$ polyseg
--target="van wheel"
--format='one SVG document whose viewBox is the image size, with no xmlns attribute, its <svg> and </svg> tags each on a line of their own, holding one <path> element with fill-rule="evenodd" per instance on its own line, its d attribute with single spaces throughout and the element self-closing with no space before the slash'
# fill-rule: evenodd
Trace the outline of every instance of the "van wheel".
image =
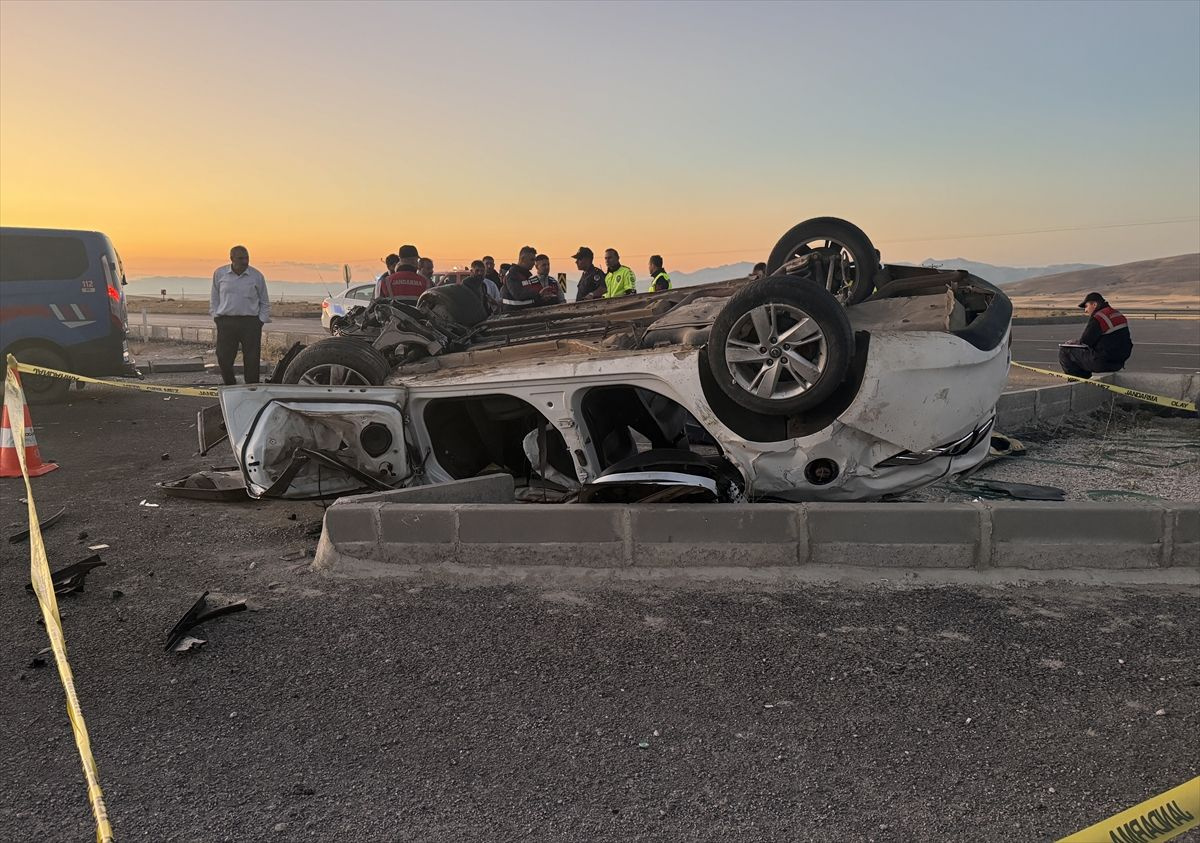
<svg viewBox="0 0 1200 843">
<path fill-rule="evenodd" d="M 68 394 L 73 380 L 22 374 L 21 382 L 28 404 L 43 404 L 59 402 L 65 399 Z M 13 353 L 20 362 L 66 372 L 68 365 L 66 359 L 56 350 L 42 346 L 35 346 L 21 349 Z"/>
<path fill-rule="evenodd" d="M 282 383 L 330 386 L 381 386 L 391 367 L 386 358 L 364 340 L 345 337 L 335 336 L 315 343 L 301 350 L 288 365 L 283 377 Z"/>
<path fill-rule="evenodd" d="M 772 415 L 793 415 L 813 410 L 828 398 L 846 378 L 854 353 L 854 336 L 845 310 L 831 293 L 814 284 L 802 283 L 787 276 L 756 280 L 731 297 L 714 322 L 708 340 L 707 351 L 710 368 L 720 389 L 739 405 L 754 412 Z"/>
</svg>

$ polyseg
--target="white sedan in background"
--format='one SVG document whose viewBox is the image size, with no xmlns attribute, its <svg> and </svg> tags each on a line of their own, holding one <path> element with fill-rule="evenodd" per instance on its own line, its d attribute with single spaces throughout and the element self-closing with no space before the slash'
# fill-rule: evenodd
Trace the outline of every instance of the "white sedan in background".
<svg viewBox="0 0 1200 843">
<path fill-rule="evenodd" d="M 355 307 L 368 305 L 373 298 L 376 287 L 376 281 L 371 283 L 348 287 L 338 294 L 326 297 L 322 302 L 321 322 L 324 329 L 333 334 L 340 327 L 348 311 Z"/>
</svg>

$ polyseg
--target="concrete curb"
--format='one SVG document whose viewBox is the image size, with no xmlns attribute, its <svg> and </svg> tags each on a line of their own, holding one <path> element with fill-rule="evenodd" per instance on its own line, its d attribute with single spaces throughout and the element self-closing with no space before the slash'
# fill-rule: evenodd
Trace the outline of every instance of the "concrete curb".
<svg viewBox="0 0 1200 843">
<path fill-rule="evenodd" d="M 1002 394 L 996 405 L 996 428 L 1003 432 L 1017 431 L 1023 426 L 1057 420 L 1065 416 L 1085 413 L 1107 405 L 1111 401 L 1126 405 L 1146 407 L 1142 402 L 1083 383 L 1065 381 L 1060 384 L 1011 391 Z M 1167 397 L 1196 401 L 1200 391 L 1200 373 L 1187 374 L 1131 373 L 1125 371 L 1098 376 L 1092 380 Z"/>
<path fill-rule="evenodd" d="M 205 371 L 205 363 L 201 357 L 184 359 L 169 359 L 151 360 L 148 365 L 151 373 L 172 373 Z"/>
<path fill-rule="evenodd" d="M 713 506 L 523 505 L 386 503 L 345 498 L 329 507 L 313 567 L 333 574 L 352 577 L 409 576 L 510 581 L 566 578 L 578 582 L 734 580 L 761 582 L 824 579 L 903 579 L 915 576 L 925 581 L 1023 581 L 1047 579 L 1119 580 L 1200 584 L 1200 503 L 1128 504 L 1093 503 L 855 504 L 756 504 Z"/>
<path fill-rule="evenodd" d="M 1002 394 L 996 405 L 996 428 L 1003 432 L 1019 430 L 1023 426 L 1056 420 L 1068 415 L 1085 413 L 1106 405 L 1116 394 L 1082 383 L 1064 381 L 1060 384 L 1010 391 Z M 1094 380 L 1110 383 L 1114 383 L 1114 376 L 1107 373 Z"/>
<path fill-rule="evenodd" d="M 215 327 L 151 325 L 143 325 L 132 318 L 128 326 L 128 338 L 146 341 L 171 341 L 197 343 L 211 345 L 215 344 Z M 267 330 L 263 332 L 262 345 L 275 344 L 289 347 L 296 341 L 311 344 L 329 336 L 328 332 L 289 332 Z"/>
</svg>

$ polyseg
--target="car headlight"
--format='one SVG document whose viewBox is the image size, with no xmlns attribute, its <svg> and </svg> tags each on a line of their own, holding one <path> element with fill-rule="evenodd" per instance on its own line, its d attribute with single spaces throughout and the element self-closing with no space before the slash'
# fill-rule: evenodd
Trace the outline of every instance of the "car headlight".
<svg viewBox="0 0 1200 843">
<path fill-rule="evenodd" d="M 874 468 L 892 467 L 922 464 L 939 457 L 950 456 L 959 456 L 971 450 L 990 434 L 994 421 L 994 417 L 958 440 L 926 450 L 918 452 L 903 451 L 876 464 Z"/>
</svg>

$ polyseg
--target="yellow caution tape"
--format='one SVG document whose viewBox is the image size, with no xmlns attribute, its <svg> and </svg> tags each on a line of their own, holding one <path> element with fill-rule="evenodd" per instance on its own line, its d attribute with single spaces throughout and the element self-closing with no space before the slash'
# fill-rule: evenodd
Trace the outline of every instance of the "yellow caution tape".
<svg viewBox="0 0 1200 843">
<path fill-rule="evenodd" d="M 1187 782 L 1058 841 L 1058 843 L 1144 843 L 1166 841 L 1200 825 L 1200 775 Z"/>
<path fill-rule="evenodd" d="M 97 379 L 90 377 L 28 364 L 17 361 L 15 367 L 17 371 L 29 374 L 110 386 L 127 389 L 165 394 L 215 398 L 219 395 L 217 389 L 196 387 L 174 387 L 133 382 Z M 10 355 L 10 368 L 14 365 Z"/>
<path fill-rule="evenodd" d="M 96 825 L 97 843 L 111 843 L 113 838 L 85 723 L 74 685 L 72 672 L 68 661 L 65 640 L 27 467 L 25 447 L 25 423 L 26 401 L 17 373 L 19 367 L 13 356 L 9 355 L 4 390 L 4 404 L 8 412 L 18 459 L 26 487 L 31 551 L 31 581 L 39 603 L 58 669 L 59 676 L 66 694 L 68 714 L 88 786 L 88 795 Z"/>
<path fill-rule="evenodd" d="M 1197 408 L 1196 403 L 1178 399 L 1174 399 L 1154 394 L 1117 386 L 1103 382 L 1088 379 L 1050 370 L 1038 368 L 1013 361 L 1011 365 L 1028 370 L 1069 380 L 1084 383 L 1116 393 L 1129 396 L 1138 400 L 1170 408 L 1196 412 Z"/>
</svg>

